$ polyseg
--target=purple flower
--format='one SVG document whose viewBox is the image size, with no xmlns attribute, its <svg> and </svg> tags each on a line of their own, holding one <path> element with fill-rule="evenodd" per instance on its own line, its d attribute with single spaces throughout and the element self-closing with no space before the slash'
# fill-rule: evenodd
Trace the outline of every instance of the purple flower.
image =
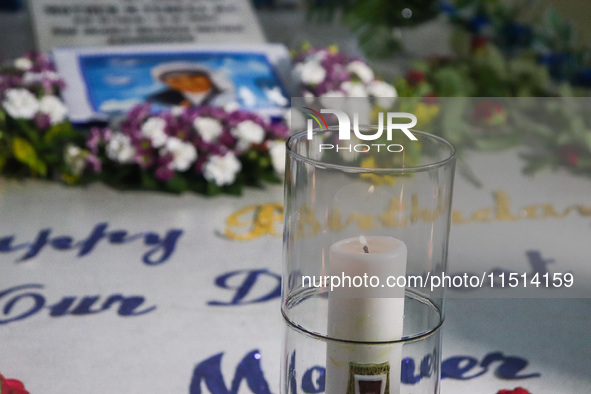
<svg viewBox="0 0 591 394">
<path fill-rule="evenodd" d="M 288 127 L 284 124 L 279 122 L 274 122 L 268 127 L 267 138 L 268 139 L 274 140 L 279 139 L 286 139 L 290 136 L 290 131 Z"/>
<path fill-rule="evenodd" d="M 50 117 L 46 114 L 41 113 L 37 113 L 34 118 L 35 123 L 39 129 L 45 130 L 46 129 L 51 125 Z"/>
<path fill-rule="evenodd" d="M 106 128 L 92 127 L 89 136 L 86 141 L 86 146 L 92 154 L 96 155 L 98 154 L 99 146 L 106 144 L 110 140 L 113 133 L 110 129 Z"/>
<path fill-rule="evenodd" d="M 174 177 L 174 170 L 168 165 L 170 164 L 162 164 L 160 165 L 159 165 L 155 172 L 156 176 L 159 180 L 165 181 L 169 180 Z"/>
<path fill-rule="evenodd" d="M 164 181 L 170 180 L 177 173 L 182 173 L 190 169 L 201 176 L 208 162 L 210 173 L 218 159 L 212 160 L 213 157 L 220 158 L 235 157 L 256 146 L 256 149 L 268 149 L 267 141 L 283 140 L 289 135 L 289 131 L 283 123 L 276 121 L 272 123 L 268 119 L 257 114 L 241 110 L 229 111 L 222 108 L 208 106 L 194 107 L 177 107 L 170 111 L 155 112 L 148 103 L 133 108 L 120 124 L 119 139 L 126 141 L 127 152 L 132 152 L 134 157 L 129 160 L 144 170 L 153 172 L 157 179 Z M 110 129 L 92 128 L 85 144 L 92 154 L 87 163 L 96 171 L 101 171 L 101 164 L 98 155 L 113 133 Z M 214 138 L 203 136 L 212 130 L 206 130 L 208 125 L 217 127 Z M 111 153 L 108 159 L 116 161 Z"/>
<path fill-rule="evenodd" d="M 55 71 L 55 67 L 49 58 L 40 52 L 32 51 L 26 54 L 25 57 L 32 61 L 33 65 L 32 66 L 31 71 L 38 72 L 51 71 Z"/>
<path fill-rule="evenodd" d="M 141 168 L 146 169 L 152 167 L 156 161 L 156 156 L 155 158 L 154 150 L 152 149 L 137 148 L 136 150 L 135 161 Z"/>
<path fill-rule="evenodd" d="M 91 168 L 91 170 L 95 173 L 100 173 L 102 170 L 102 163 L 100 159 L 94 154 L 89 154 L 86 158 L 87 166 Z"/>
</svg>

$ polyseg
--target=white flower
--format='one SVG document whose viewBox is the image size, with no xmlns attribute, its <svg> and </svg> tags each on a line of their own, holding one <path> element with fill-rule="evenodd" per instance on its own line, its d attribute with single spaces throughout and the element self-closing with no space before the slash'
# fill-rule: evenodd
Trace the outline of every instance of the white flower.
<svg viewBox="0 0 591 394">
<path fill-rule="evenodd" d="M 33 67 L 33 63 L 30 59 L 23 57 L 15 59 L 14 63 L 14 67 L 15 67 L 20 70 L 25 71 L 29 70 Z"/>
<path fill-rule="evenodd" d="M 310 85 L 315 85 L 320 83 L 325 80 L 326 75 L 326 71 L 319 61 L 313 60 L 307 60 L 306 62 L 296 65 L 295 70 L 294 70 L 297 76 L 303 84 Z"/>
<path fill-rule="evenodd" d="M 171 107 L 170 112 L 173 116 L 177 117 L 183 114 L 185 110 L 185 107 L 178 105 Z"/>
<path fill-rule="evenodd" d="M 2 105 L 8 113 L 8 114 L 14 118 L 32 119 L 39 109 L 39 102 L 35 96 L 29 91 L 25 89 L 8 89 L 5 94 L 5 98 Z"/>
<path fill-rule="evenodd" d="M 204 177 L 209 181 L 214 181 L 217 186 L 230 185 L 236 180 L 236 175 L 241 169 L 241 163 L 232 152 L 227 152 L 224 156 L 214 155 L 210 157 L 204 166 Z"/>
<path fill-rule="evenodd" d="M 304 90 L 303 95 L 304 100 L 306 104 L 310 105 L 314 103 L 315 99 L 315 97 L 313 93 L 307 90 Z"/>
<path fill-rule="evenodd" d="M 341 89 L 343 89 L 349 97 L 367 97 L 367 92 L 364 85 L 362 83 L 358 82 L 346 81 L 341 84 Z"/>
<path fill-rule="evenodd" d="M 224 111 L 230 113 L 240 109 L 241 108 L 240 104 L 236 101 L 232 101 L 230 102 L 229 102 L 223 106 Z"/>
<path fill-rule="evenodd" d="M 320 62 L 325 59 L 328 55 L 329 54 L 327 50 L 325 49 L 321 49 L 308 56 L 307 61 L 313 61 Z"/>
<path fill-rule="evenodd" d="M 286 145 L 285 141 L 279 140 L 269 141 L 269 152 L 274 170 L 279 175 L 283 176 L 285 172 L 285 163 L 286 149 Z"/>
<path fill-rule="evenodd" d="M 86 159 L 88 152 L 72 144 L 68 144 L 64 151 L 64 161 L 67 165 L 69 169 L 71 174 L 77 176 L 81 174 L 84 170 L 86 166 Z"/>
<path fill-rule="evenodd" d="M 153 147 L 158 148 L 162 147 L 167 142 L 168 136 L 165 132 L 166 125 L 167 125 L 165 120 L 159 117 L 150 117 L 141 127 L 141 131 L 142 135 L 150 140 Z"/>
<path fill-rule="evenodd" d="M 213 118 L 207 117 L 198 117 L 194 120 L 193 125 L 194 127 L 205 142 L 211 143 L 215 141 L 222 134 L 223 130 L 222 123 L 218 120 Z"/>
<path fill-rule="evenodd" d="M 68 109 L 58 97 L 53 95 L 48 95 L 41 98 L 39 105 L 39 111 L 44 114 L 48 115 L 51 125 L 64 121 L 66 118 L 68 113 Z"/>
<path fill-rule="evenodd" d="M 375 97 L 378 105 L 383 108 L 390 108 L 393 104 L 397 96 L 397 90 L 391 85 L 383 81 L 375 80 L 368 85 L 367 89 L 368 95 Z"/>
<path fill-rule="evenodd" d="M 356 75 L 363 83 L 367 83 L 371 82 L 374 78 L 374 74 L 371 68 L 365 63 L 361 61 L 358 60 L 350 62 L 347 66 L 347 71 Z"/>
<path fill-rule="evenodd" d="M 251 144 L 258 144 L 264 142 L 265 133 L 264 129 L 257 123 L 251 120 L 247 120 L 239 123 L 236 127 L 231 130 L 231 134 L 238 139 L 238 148 L 241 150 L 245 150 L 249 148 Z"/>
<path fill-rule="evenodd" d="M 197 152 L 195 148 L 191 143 L 186 142 L 174 137 L 172 137 L 167 139 L 165 146 L 164 151 L 172 154 L 173 158 L 170 168 L 173 170 L 181 171 L 182 172 L 188 170 L 197 158 Z"/>
<path fill-rule="evenodd" d="M 133 162 L 135 154 L 135 149 L 131 142 L 129 137 L 119 132 L 114 133 L 106 146 L 106 154 L 108 158 L 114 161 L 121 163 L 128 163 Z"/>
</svg>

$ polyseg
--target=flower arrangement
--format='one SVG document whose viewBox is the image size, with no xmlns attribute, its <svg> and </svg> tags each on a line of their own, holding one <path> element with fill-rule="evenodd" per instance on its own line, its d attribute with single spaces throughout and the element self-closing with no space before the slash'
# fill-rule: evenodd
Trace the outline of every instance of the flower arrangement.
<svg viewBox="0 0 591 394">
<path fill-rule="evenodd" d="M 64 84 L 48 58 L 38 53 L 28 54 L 0 67 L 0 175 L 19 178 L 30 177 L 62 180 L 70 184 L 84 184 L 98 180 L 115 187 L 166 191 L 178 193 L 187 190 L 210 195 L 221 193 L 239 194 L 245 185 L 260 185 L 265 181 L 278 182 L 283 171 L 285 150 L 284 141 L 289 133 L 283 121 L 270 119 L 237 109 L 209 107 L 179 107 L 156 114 L 149 105 L 136 106 L 119 124 L 76 131 L 67 117 L 67 109 L 58 95 Z M 543 96 L 553 94 L 547 69 L 525 58 L 505 58 L 490 40 L 464 42 L 455 58 L 419 61 L 392 85 L 378 78 L 365 61 L 348 57 L 335 47 L 313 48 L 308 45 L 293 53 L 294 64 L 293 75 L 301 87 L 302 95 L 311 99 L 329 97 L 368 97 L 377 107 L 390 108 L 397 95 L 417 98 L 416 106 L 407 110 L 425 119 L 462 111 L 442 111 L 437 104 L 437 96 Z M 591 175 L 591 140 L 586 129 L 591 126 L 591 116 L 583 114 L 574 118 L 568 107 L 548 108 L 557 124 L 573 124 L 557 133 L 547 131 L 551 124 L 540 124 L 532 117 L 517 130 L 506 132 L 511 109 L 491 100 L 472 109 L 480 131 L 477 136 L 461 127 L 443 127 L 433 130 L 460 148 L 499 149 L 528 140 L 536 150 L 522 156 L 527 162 L 524 172 L 533 173 L 546 166 L 563 166 L 578 174 Z M 569 85 L 562 85 L 557 93 L 565 97 L 577 95 Z M 459 169 L 477 184 L 477 180 L 467 168 Z"/>
<path fill-rule="evenodd" d="M 359 45 L 370 58 L 388 58 L 400 50 L 403 45 L 400 28 L 416 26 L 435 18 L 440 14 L 440 0 L 350 0 L 346 1 L 334 0 L 306 0 L 308 18 L 325 24 L 337 19 L 349 27 L 359 35 Z"/>
<path fill-rule="evenodd" d="M 0 68 L 0 173 L 9 176 L 18 176 L 51 177 L 53 172 L 63 168 L 62 151 L 64 143 L 75 138 L 76 134 L 67 119 L 67 109 L 59 97 L 59 91 L 63 87 L 63 83 L 48 58 L 38 53 L 30 53 Z"/>
<path fill-rule="evenodd" d="M 467 123 L 455 118 L 453 122 L 442 122 L 442 127 L 429 130 L 453 142 L 460 152 L 467 149 L 486 150 L 497 150 L 519 145 L 527 141 L 529 152 L 521 156 L 526 162 L 524 169 L 525 174 L 533 174 L 545 167 L 563 167 L 576 174 L 591 176 L 591 142 L 588 131 L 591 126 L 591 118 L 584 109 L 576 108 L 577 104 L 566 99 L 582 94 L 568 83 L 554 84 L 546 67 L 525 54 L 509 58 L 505 57 L 499 48 L 490 40 L 466 41 L 455 44 L 457 55 L 452 57 L 416 61 L 406 75 L 397 79 L 395 85 L 401 97 L 423 97 L 425 101 L 438 97 L 544 97 L 557 96 L 563 98 L 543 103 L 549 108 L 507 122 L 512 113 L 526 113 L 517 108 L 505 108 L 502 99 L 481 101 L 473 111 L 469 127 L 462 127 Z M 447 116 L 465 113 L 467 108 L 447 108 L 442 115 Z M 450 101 L 449 103 L 467 107 L 467 101 Z M 539 117 L 540 113 L 553 115 L 542 121 Z M 477 180 L 467 170 L 466 174 L 478 185 Z"/>
<path fill-rule="evenodd" d="M 284 141 L 288 135 L 288 129 L 283 123 L 273 122 L 255 114 L 239 110 L 228 111 L 220 108 L 206 106 L 197 108 L 177 108 L 170 112 L 154 113 L 149 105 L 141 105 L 131 110 L 116 131 L 112 128 L 93 128 L 88 135 L 84 149 L 70 144 L 66 149 L 66 156 L 73 182 L 82 182 L 99 179 L 113 186 L 180 192 L 190 190 L 212 196 L 221 192 L 239 195 L 244 185 L 259 185 L 261 181 L 280 182 L 279 174 L 283 173 L 285 152 Z"/>
<path fill-rule="evenodd" d="M 303 96 L 308 98 L 321 97 L 368 97 L 374 100 L 379 107 L 389 108 L 398 94 L 394 86 L 377 78 L 371 67 L 364 60 L 351 58 L 340 52 L 336 46 L 325 48 L 312 48 L 309 44 L 305 44 L 300 51 L 293 52 L 294 64 L 293 72 L 295 80 L 300 84 Z"/>
<path fill-rule="evenodd" d="M 567 81 L 574 85 L 591 87 L 591 49 L 577 44 L 576 28 L 573 24 L 560 16 L 558 12 L 550 8 L 532 19 L 531 9 L 537 5 L 533 2 L 506 2 L 498 0 L 442 0 L 442 10 L 448 15 L 451 22 L 462 32 L 468 35 L 473 42 L 482 41 L 493 41 L 507 57 L 527 57 L 545 68 L 553 78 L 559 81 Z"/>
<path fill-rule="evenodd" d="M 121 123 L 113 127 L 94 127 L 89 130 L 76 130 L 67 117 L 67 109 L 58 94 L 65 84 L 48 58 L 38 53 L 30 53 L 0 67 L 0 174 L 6 177 L 60 179 L 70 184 L 84 184 L 94 181 L 101 181 L 115 187 L 179 192 L 191 190 L 208 195 L 222 193 L 239 194 L 244 185 L 260 185 L 263 181 L 278 182 L 283 171 L 285 150 L 284 142 L 289 133 L 287 127 L 281 121 L 273 121 L 245 111 L 210 107 L 180 108 L 156 114 L 149 105 L 139 106 L 130 111 Z"/>
</svg>

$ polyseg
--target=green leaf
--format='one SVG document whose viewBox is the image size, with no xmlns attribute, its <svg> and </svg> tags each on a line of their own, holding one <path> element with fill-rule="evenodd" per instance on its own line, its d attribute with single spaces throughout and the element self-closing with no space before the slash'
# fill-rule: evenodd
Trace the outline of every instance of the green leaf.
<svg viewBox="0 0 591 394">
<path fill-rule="evenodd" d="M 516 133 L 511 134 L 503 136 L 495 137 L 487 137 L 475 138 L 473 141 L 475 147 L 482 150 L 486 150 L 490 151 L 497 150 L 502 150 L 517 145 L 521 142 L 521 136 Z"/>
<path fill-rule="evenodd" d="M 45 134 L 43 139 L 45 143 L 51 145 L 60 140 L 64 141 L 72 139 L 76 134 L 72 127 L 70 123 L 66 122 L 62 122 L 52 126 Z"/>
<path fill-rule="evenodd" d="M 187 190 L 188 186 L 186 179 L 181 175 L 177 173 L 175 173 L 175 175 L 170 180 L 166 181 L 165 186 L 166 184 L 166 189 L 171 192 L 180 194 L 181 193 L 186 190 Z"/>
<path fill-rule="evenodd" d="M 471 38 L 471 34 L 464 29 L 453 28 L 450 39 L 450 46 L 455 53 L 461 57 L 466 57 L 469 55 Z"/>
<path fill-rule="evenodd" d="M 443 104 L 440 112 L 441 114 L 440 121 L 441 119 L 441 129 L 443 133 L 443 137 L 455 144 L 460 144 L 466 131 L 466 123 L 463 119 L 468 103 L 468 98 L 460 97 L 452 100 L 448 100 Z"/>
<path fill-rule="evenodd" d="M 559 88 L 558 91 L 560 96 L 563 97 L 572 97 L 574 96 L 573 89 L 570 84 L 566 83 L 562 83 Z"/>
<path fill-rule="evenodd" d="M 242 195 L 242 185 L 238 182 L 236 182 L 231 185 L 224 187 L 224 192 L 231 195 L 240 196 Z"/>
<path fill-rule="evenodd" d="M 207 185 L 205 192 L 205 193 L 207 196 L 211 196 L 216 195 L 221 193 L 221 188 L 214 183 L 216 182 L 208 182 Z"/>
<path fill-rule="evenodd" d="M 149 190 L 157 190 L 158 188 L 158 181 L 151 174 L 146 171 L 141 171 L 141 184 L 142 188 Z"/>
<path fill-rule="evenodd" d="M 13 138 L 13 153 L 15 158 L 22 163 L 26 165 L 35 173 L 37 173 L 45 177 L 47 173 L 47 168 L 45 163 L 40 160 L 33 146 L 29 142 L 24 139 L 17 137 Z"/>
<path fill-rule="evenodd" d="M 544 168 L 554 164 L 554 159 L 547 156 L 534 156 L 522 155 L 523 158 L 528 162 L 526 166 L 522 170 L 524 174 L 528 175 L 532 175 Z"/>
<path fill-rule="evenodd" d="M 505 57 L 498 47 L 494 45 L 489 43 L 484 51 L 477 51 L 475 56 L 475 60 L 487 65 L 499 75 L 503 75 L 506 71 L 506 66 Z"/>
<path fill-rule="evenodd" d="M 591 130 L 587 130 L 586 133 L 583 138 L 584 138 L 584 140 L 587 150 L 591 151 Z"/>
<path fill-rule="evenodd" d="M 458 168 L 458 173 L 462 176 L 475 187 L 480 188 L 482 187 L 482 183 L 475 174 L 465 161 L 464 161 L 460 159 L 457 162 L 458 165 L 457 170 Z"/>
<path fill-rule="evenodd" d="M 33 145 L 37 146 L 39 144 L 40 140 L 39 132 L 36 128 L 32 127 L 29 121 L 25 119 L 15 119 L 16 122 L 20 130 L 26 135 Z"/>
<path fill-rule="evenodd" d="M 451 97 L 458 96 L 463 97 L 468 96 L 466 88 L 467 82 L 461 72 L 451 67 L 443 67 L 433 72 L 433 79 L 437 95 L 441 97 Z"/>
</svg>

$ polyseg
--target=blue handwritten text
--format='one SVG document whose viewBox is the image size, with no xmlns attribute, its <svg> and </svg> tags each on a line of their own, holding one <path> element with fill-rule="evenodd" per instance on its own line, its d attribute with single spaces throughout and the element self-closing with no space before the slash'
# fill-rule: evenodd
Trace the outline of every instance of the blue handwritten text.
<svg viewBox="0 0 591 394">
<path fill-rule="evenodd" d="M 29 318 L 45 309 L 49 309 L 49 317 L 60 317 L 69 315 L 78 316 L 95 314 L 107 311 L 118 304 L 117 315 L 122 316 L 139 316 L 156 310 L 156 305 L 139 309 L 146 300 L 141 296 L 125 296 L 118 294 L 102 297 L 95 295 L 78 297 L 74 296 L 66 296 L 54 304 L 48 305 L 45 296 L 38 291 L 44 289 L 44 284 L 24 284 L 0 291 L 0 325 L 11 323 Z"/>
<path fill-rule="evenodd" d="M 131 235 L 125 230 L 111 230 L 107 231 L 109 224 L 105 222 L 95 225 L 87 237 L 75 242 L 74 237 L 63 235 L 53 236 L 50 228 L 40 230 L 35 238 L 30 242 L 15 244 L 15 234 L 0 238 L 0 253 L 9 253 L 22 250 L 26 252 L 16 261 L 26 261 L 39 255 L 45 248 L 49 246 L 58 251 L 78 250 L 77 256 L 82 257 L 91 253 L 99 243 L 103 240 L 113 245 L 129 243 L 142 238 L 145 245 L 151 248 L 142 256 L 142 261 L 148 265 L 158 265 L 168 260 L 174 251 L 178 240 L 183 233 L 181 229 L 172 229 L 162 236 L 157 233 L 149 231 Z"/>
</svg>

